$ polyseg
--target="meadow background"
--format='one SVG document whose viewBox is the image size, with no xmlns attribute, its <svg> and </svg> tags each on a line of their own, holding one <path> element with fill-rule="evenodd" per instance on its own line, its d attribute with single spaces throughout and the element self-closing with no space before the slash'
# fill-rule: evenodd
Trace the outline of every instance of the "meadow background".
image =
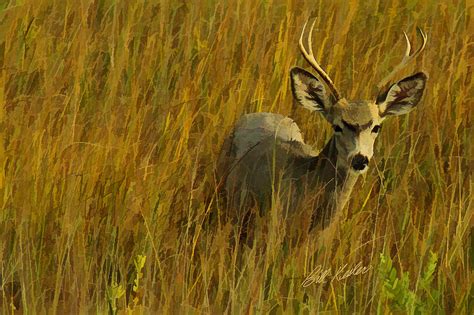
<svg viewBox="0 0 474 315">
<path fill-rule="evenodd" d="M 397 0 L 389 1 L 224 1 L 0 0 L 0 278 L 0 313 L 188 313 L 362 313 L 441 313 L 472 314 L 474 305 L 473 104 L 474 27 L 472 1 Z M 430 76 L 422 102 L 412 114 L 386 121 L 376 144 L 376 152 L 369 171 L 341 218 L 337 233 L 329 243 L 320 242 L 317 231 L 298 242 L 287 236 L 288 227 L 276 202 L 271 215 L 261 220 L 253 245 L 243 246 L 232 241 L 237 229 L 219 219 L 227 209 L 216 191 L 215 167 L 220 147 L 235 121 L 244 113 L 267 111 L 290 115 L 299 123 L 307 141 L 320 149 L 332 132 L 325 120 L 295 106 L 289 86 L 289 70 L 296 65 L 309 69 L 298 51 L 297 41 L 304 22 L 317 16 L 313 42 L 316 56 L 348 99 L 371 99 L 377 95 L 376 83 L 398 63 L 404 51 L 403 29 L 417 48 L 416 26 L 422 27 L 429 36 L 425 53 L 400 74 L 399 78 L 423 70 Z M 372 268 L 367 274 L 302 288 L 302 280 L 318 265 L 335 268 L 360 262 Z"/>
</svg>

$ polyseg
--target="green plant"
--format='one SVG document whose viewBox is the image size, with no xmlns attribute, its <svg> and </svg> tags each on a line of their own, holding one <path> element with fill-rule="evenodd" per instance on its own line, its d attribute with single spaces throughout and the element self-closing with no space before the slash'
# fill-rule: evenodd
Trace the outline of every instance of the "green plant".
<svg viewBox="0 0 474 315">
<path fill-rule="evenodd" d="M 142 268 L 143 270 L 146 260 L 146 256 L 142 255 L 138 255 L 136 259 L 134 261 L 135 273 L 135 277 L 133 281 L 132 294 L 133 298 L 132 299 L 132 303 L 129 303 L 128 308 L 130 310 L 131 310 L 139 305 L 142 295 L 140 284 L 140 281 L 143 277 Z"/>
<path fill-rule="evenodd" d="M 117 300 L 124 296 L 125 292 L 126 292 L 122 285 L 118 284 L 114 281 L 113 281 L 111 285 L 108 287 L 107 291 L 107 295 L 109 306 L 110 311 L 113 315 L 117 313 Z"/>
<path fill-rule="evenodd" d="M 394 267 L 391 258 L 380 253 L 380 261 L 378 266 L 379 276 L 382 282 L 382 288 L 377 311 L 378 314 L 384 314 L 387 307 L 391 311 L 396 312 L 403 311 L 412 314 L 426 314 L 431 312 L 439 307 L 439 291 L 431 286 L 437 264 L 438 258 L 436 253 L 431 252 L 424 272 L 422 276 L 419 280 L 419 285 L 422 290 L 415 291 L 410 289 L 410 277 L 408 272 L 401 271 L 401 277 L 397 277 L 397 271 Z"/>
</svg>

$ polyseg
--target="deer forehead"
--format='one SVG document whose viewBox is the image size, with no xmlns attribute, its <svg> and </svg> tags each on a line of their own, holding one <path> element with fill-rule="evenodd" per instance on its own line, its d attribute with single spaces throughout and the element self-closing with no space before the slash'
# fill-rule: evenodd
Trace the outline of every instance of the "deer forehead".
<svg viewBox="0 0 474 315">
<path fill-rule="evenodd" d="M 359 101 L 339 102 L 333 108 L 333 116 L 335 121 L 344 121 L 352 125 L 364 126 L 368 129 L 371 125 L 380 123 L 382 119 L 380 116 L 378 106 L 372 101 L 367 101 L 363 100 Z"/>
</svg>

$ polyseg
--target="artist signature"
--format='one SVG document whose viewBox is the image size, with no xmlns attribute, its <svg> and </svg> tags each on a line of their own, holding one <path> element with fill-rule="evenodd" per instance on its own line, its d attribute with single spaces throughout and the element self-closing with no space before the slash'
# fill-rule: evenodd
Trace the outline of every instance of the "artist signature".
<svg viewBox="0 0 474 315">
<path fill-rule="evenodd" d="M 364 274 L 373 268 L 370 266 L 363 266 L 361 261 L 355 265 L 351 267 L 346 264 L 337 268 L 335 272 L 333 272 L 332 268 L 324 268 L 319 264 L 305 279 L 302 283 L 302 287 L 307 287 L 315 283 L 321 284 L 335 280 L 340 281 L 346 279 L 350 277 Z"/>
</svg>

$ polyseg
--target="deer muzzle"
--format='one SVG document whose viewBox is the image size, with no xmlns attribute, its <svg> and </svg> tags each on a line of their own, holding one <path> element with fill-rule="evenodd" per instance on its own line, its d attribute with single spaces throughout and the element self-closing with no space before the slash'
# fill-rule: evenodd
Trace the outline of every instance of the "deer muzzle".
<svg viewBox="0 0 474 315">
<path fill-rule="evenodd" d="M 357 171 L 362 171 L 366 169 L 364 168 L 367 168 L 369 161 L 367 157 L 361 154 L 356 154 L 352 159 L 351 164 L 352 168 Z"/>
</svg>

